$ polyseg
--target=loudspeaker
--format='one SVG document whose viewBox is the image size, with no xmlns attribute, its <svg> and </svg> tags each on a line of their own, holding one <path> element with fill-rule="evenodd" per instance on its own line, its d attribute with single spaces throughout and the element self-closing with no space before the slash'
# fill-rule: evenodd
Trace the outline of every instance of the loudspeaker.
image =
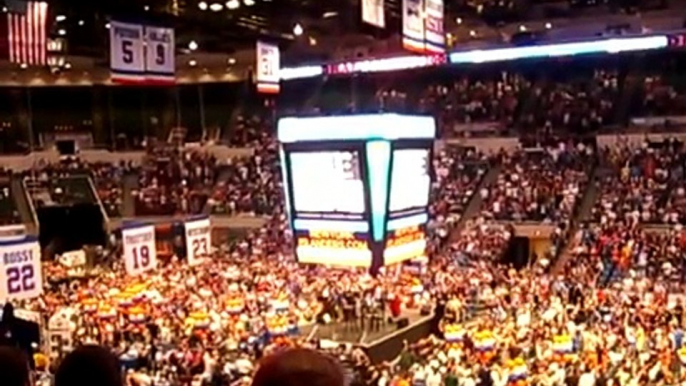
<svg viewBox="0 0 686 386">
<path fill-rule="evenodd" d="M 399 319 L 396 323 L 398 329 L 402 329 L 408 326 L 409 326 L 409 319 L 406 317 Z"/>
</svg>

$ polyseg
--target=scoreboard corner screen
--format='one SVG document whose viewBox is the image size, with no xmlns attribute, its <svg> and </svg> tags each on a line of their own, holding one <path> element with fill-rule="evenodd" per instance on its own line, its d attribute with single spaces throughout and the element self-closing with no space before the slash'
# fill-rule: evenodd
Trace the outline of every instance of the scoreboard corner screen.
<svg viewBox="0 0 686 386">
<path fill-rule="evenodd" d="M 295 250 L 298 262 L 344 266 L 371 267 L 393 264 L 425 255 L 427 211 L 432 178 L 431 169 L 435 123 L 432 117 L 403 116 L 392 114 L 335 117 L 285 118 L 279 121 L 278 133 L 281 144 L 280 152 L 287 209 L 296 244 Z"/>
</svg>

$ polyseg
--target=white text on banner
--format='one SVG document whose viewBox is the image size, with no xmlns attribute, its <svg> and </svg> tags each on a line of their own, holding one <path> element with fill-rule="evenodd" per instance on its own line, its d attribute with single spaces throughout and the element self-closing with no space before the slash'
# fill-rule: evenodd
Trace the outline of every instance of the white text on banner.
<svg viewBox="0 0 686 386">
<path fill-rule="evenodd" d="M 280 53 L 278 45 L 258 41 L 256 48 L 256 80 L 258 92 L 262 93 L 275 94 L 280 91 L 279 81 L 280 59 Z"/>
<path fill-rule="evenodd" d="M 152 82 L 172 83 L 175 79 L 175 45 L 174 28 L 153 27 L 145 26 L 146 42 L 146 80 Z"/>
<path fill-rule="evenodd" d="M 415 52 L 424 53 L 425 49 L 424 41 L 425 37 L 425 26 L 423 17 L 424 9 L 424 0 L 403 0 L 403 27 L 402 36 L 403 48 Z"/>
<path fill-rule="evenodd" d="M 385 28 L 384 0 L 362 0 L 362 21 L 371 25 L 381 28 Z"/>
<path fill-rule="evenodd" d="M 425 2 L 424 25 L 425 31 L 425 37 L 424 41 L 425 45 L 425 52 L 430 53 L 445 53 L 444 18 L 444 5 L 443 0 L 424 0 Z"/>
<path fill-rule="evenodd" d="M 122 230 L 123 247 L 123 257 L 125 262 L 126 272 L 131 275 L 137 275 L 150 270 L 154 270 L 157 264 L 155 230 L 154 226 L 149 225 L 130 228 L 126 228 Z"/>
<path fill-rule="evenodd" d="M 185 225 L 186 245 L 187 257 L 189 265 L 196 265 L 201 263 L 209 256 L 211 248 L 211 231 L 209 218 L 208 218 L 191 221 L 187 221 Z"/>
<path fill-rule="evenodd" d="M 0 300 L 21 300 L 34 298 L 39 296 L 43 293 L 41 263 L 41 250 L 38 241 L 32 238 L 18 241 L 4 242 L 0 245 L 0 287 Z"/>
<path fill-rule="evenodd" d="M 122 82 L 141 82 L 145 80 L 145 44 L 144 29 L 142 25 L 112 21 L 110 24 L 110 64 L 112 80 Z"/>
</svg>

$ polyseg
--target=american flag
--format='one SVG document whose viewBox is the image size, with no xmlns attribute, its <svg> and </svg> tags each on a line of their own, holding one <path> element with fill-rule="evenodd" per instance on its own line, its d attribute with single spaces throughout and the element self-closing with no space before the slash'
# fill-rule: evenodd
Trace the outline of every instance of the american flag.
<svg viewBox="0 0 686 386">
<path fill-rule="evenodd" d="M 45 2 L 36 2 L 32 1 L 28 2 L 19 0 L 5 0 L 8 10 L 7 15 L 9 55 L 10 62 L 37 66 L 47 65 L 47 24 L 48 4 Z"/>
</svg>

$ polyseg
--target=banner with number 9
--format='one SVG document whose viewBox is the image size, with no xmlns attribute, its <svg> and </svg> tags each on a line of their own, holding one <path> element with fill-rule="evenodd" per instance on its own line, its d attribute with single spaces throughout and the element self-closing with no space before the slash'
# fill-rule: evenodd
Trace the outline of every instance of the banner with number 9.
<svg viewBox="0 0 686 386">
<path fill-rule="evenodd" d="M 9 300 L 16 300 L 31 299 L 40 296 L 43 290 L 42 282 L 41 259 L 41 249 L 36 237 L 26 237 L 18 240 L 4 241 L 0 241 L 0 300 L 4 301 Z"/>
<path fill-rule="evenodd" d="M 150 225 L 139 225 L 125 228 L 122 230 L 123 250 L 123 255 L 126 270 L 129 275 L 138 275 L 144 272 L 155 269 L 157 265 L 155 230 L 154 226 Z"/>
</svg>

